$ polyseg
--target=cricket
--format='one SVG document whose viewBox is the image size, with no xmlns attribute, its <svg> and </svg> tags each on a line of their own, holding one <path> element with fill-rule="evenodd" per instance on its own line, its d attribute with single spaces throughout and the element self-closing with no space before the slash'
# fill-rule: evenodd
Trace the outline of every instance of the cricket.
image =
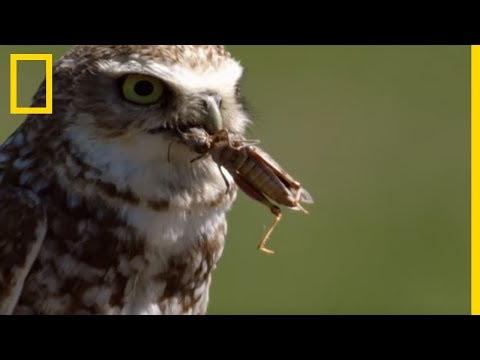
<svg viewBox="0 0 480 360">
<path fill-rule="evenodd" d="M 207 105 L 209 115 L 206 130 L 202 128 L 192 128 L 182 134 L 182 142 L 201 156 L 191 160 L 193 162 L 211 156 L 213 160 L 218 166 L 228 190 L 230 185 L 222 171 L 222 167 L 228 171 L 238 186 L 246 195 L 268 207 L 275 217 L 273 222 L 268 229 L 258 245 L 258 250 L 268 254 L 275 254 L 265 246 L 274 229 L 282 218 L 282 213 L 280 207 L 274 204 L 282 205 L 307 214 L 309 212 L 302 207 L 301 203 L 312 204 L 313 200 L 310 194 L 269 155 L 257 146 L 258 141 L 247 140 L 238 134 L 234 134 L 223 128 L 220 112 L 213 106 Z"/>
</svg>

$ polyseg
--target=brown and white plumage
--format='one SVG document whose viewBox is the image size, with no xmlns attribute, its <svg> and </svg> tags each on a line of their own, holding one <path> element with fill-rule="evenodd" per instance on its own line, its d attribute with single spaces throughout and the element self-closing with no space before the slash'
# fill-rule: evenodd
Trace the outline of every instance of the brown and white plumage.
<svg viewBox="0 0 480 360">
<path fill-rule="evenodd" d="M 177 142 L 177 129 L 203 125 L 206 116 L 204 98 L 210 95 L 222 100 L 219 104 L 225 128 L 242 134 L 248 122 L 237 87 L 243 70 L 222 46 L 133 46 L 76 46 L 54 66 L 54 115 L 31 115 L 0 148 L 0 222 L 2 226 L 0 237 L 0 313 L 27 314 L 202 314 L 206 312 L 212 271 L 222 253 L 227 226 L 225 215 L 236 197 L 235 185 L 226 195 L 224 180 L 211 159 L 190 163 L 195 154 Z M 119 90 L 119 82 L 126 74 L 142 74 L 160 79 L 166 90 L 161 100 L 147 106 L 126 101 Z M 42 84 L 34 99 L 34 105 L 43 105 L 45 92 Z"/>
</svg>

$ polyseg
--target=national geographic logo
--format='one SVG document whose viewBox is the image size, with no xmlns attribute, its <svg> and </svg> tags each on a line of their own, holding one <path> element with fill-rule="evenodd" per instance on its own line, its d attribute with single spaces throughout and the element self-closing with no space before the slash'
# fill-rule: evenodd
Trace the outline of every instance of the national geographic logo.
<svg viewBox="0 0 480 360">
<path fill-rule="evenodd" d="M 52 54 L 10 54 L 10 114 L 52 114 L 52 66 L 53 68 Z M 18 61 L 45 61 L 46 87 L 46 107 L 19 107 L 17 103 L 17 65 Z"/>
</svg>

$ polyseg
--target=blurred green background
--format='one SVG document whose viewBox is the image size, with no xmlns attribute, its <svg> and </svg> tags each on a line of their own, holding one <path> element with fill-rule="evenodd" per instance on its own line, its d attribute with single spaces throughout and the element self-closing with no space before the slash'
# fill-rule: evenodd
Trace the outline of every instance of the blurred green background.
<svg viewBox="0 0 480 360">
<path fill-rule="evenodd" d="M 276 251 L 276 255 L 268 256 L 256 251 L 256 245 L 273 218 L 268 209 L 241 194 L 229 216 L 229 233 L 224 254 L 214 275 L 209 314 L 468 314 L 470 310 L 470 191 L 469 147 L 470 105 L 470 48 L 466 46 L 228 46 L 229 50 L 246 68 L 243 89 L 251 108 L 254 123 L 247 136 L 262 140 L 262 147 L 268 152 L 309 190 L 315 200 L 308 216 L 285 209 L 283 219 L 270 238 L 269 247 Z M 24 116 L 9 115 L 9 53 L 52 53 L 57 60 L 70 46 L 5 46 L 0 49 L 0 142 L 4 140 L 22 121 Z M 19 104 L 26 105 L 44 76 L 43 66 L 26 64 L 19 67 Z"/>
</svg>

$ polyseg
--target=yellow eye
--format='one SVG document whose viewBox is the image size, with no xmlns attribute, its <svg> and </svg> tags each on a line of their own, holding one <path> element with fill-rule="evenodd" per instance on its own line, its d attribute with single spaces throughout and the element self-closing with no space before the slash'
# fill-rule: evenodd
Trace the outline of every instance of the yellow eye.
<svg viewBox="0 0 480 360">
<path fill-rule="evenodd" d="M 160 79 L 158 79 L 150 76 L 135 74 L 127 75 L 123 82 L 122 87 L 123 96 L 128 100 L 132 102 L 145 105 L 154 103 L 158 101 L 161 97 L 164 91 L 164 87 Z"/>
</svg>

